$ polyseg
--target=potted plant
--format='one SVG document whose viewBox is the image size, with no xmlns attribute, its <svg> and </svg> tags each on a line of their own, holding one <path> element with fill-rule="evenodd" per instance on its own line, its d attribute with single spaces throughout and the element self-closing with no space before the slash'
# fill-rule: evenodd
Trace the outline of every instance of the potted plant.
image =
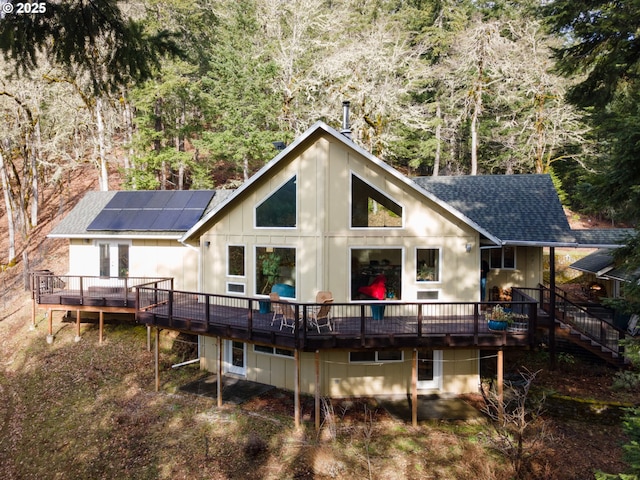
<svg viewBox="0 0 640 480">
<path fill-rule="evenodd" d="M 281 256 L 274 252 L 267 252 L 259 256 L 260 270 L 262 277 L 263 285 L 261 290 L 261 294 L 266 295 L 269 293 L 272 287 L 277 281 L 280 275 L 280 270 Z M 270 302 L 266 301 L 260 301 L 259 304 L 261 313 L 268 313 L 270 309 Z"/>
<path fill-rule="evenodd" d="M 512 313 L 512 322 L 508 325 L 507 330 L 512 333 L 526 333 L 528 330 L 528 315 L 520 313 Z"/>
<path fill-rule="evenodd" d="M 500 305 L 495 305 L 487 315 L 488 321 L 488 329 L 496 331 L 501 331 L 506 330 L 509 325 L 513 322 L 513 313 L 509 310 L 505 309 Z"/>
</svg>

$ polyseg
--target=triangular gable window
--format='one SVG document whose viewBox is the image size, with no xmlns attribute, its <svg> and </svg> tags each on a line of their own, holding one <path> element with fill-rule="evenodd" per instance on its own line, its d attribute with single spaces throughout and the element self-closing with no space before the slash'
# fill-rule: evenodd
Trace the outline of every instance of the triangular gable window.
<svg viewBox="0 0 640 480">
<path fill-rule="evenodd" d="M 351 203 L 352 207 L 351 218 L 351 226 L 355 228 L 401 228 L 403 225 L 403 208 L 397 203 L 389 197 L 377 189 L 373 187 L 355 175 L 352 175 L 351 196 Z"/>
<path fill-rule="evenodd" d="M 281 228 L 295 228 L 297 215 L 297 187 L 296 176 L 294 176 L 274 192 L 256 207 L 256 227 Z"/>
</svg>

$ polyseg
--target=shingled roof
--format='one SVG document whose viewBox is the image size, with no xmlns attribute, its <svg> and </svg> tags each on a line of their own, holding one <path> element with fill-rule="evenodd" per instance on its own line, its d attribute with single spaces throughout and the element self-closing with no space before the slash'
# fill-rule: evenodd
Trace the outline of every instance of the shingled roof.
<svg viewBox="0 0 640 480">
<path fill-rule="evenodd" d="M 420 177 L 413 179 L 420 187 L 451 206 L 506 245 L 577 246 L 577 241 L 571 230 L 551 179 L 549 175 L 492 175 L 470 176 Z"/>
</svg>

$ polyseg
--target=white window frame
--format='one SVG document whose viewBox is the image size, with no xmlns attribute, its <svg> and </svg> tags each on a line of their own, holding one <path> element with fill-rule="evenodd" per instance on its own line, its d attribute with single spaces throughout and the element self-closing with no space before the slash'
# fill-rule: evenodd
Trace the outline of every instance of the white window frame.
<svg viewBox="0 0 640 480">
<path fill-rule="evenodd" d="M 241 282 L 226 282 L 226 293 L 232 295 L 246 295 L 246 284 Z M 237 286 L 242 287 L 241 291 L 235 291 L 231 289 L 231 286 Z"/>
<path fill-rule="evenodd" d="M 261 345 L 253 344 L 253 350 L 255 354 L 272 356 L 289 359 L 294 359 L 294 351 L 282 348 L 270 346 Z M 256 347 L 265 348 L 271 348 L 271 353 L 264 351 L 256 350 Z M 291 352 L 290 356 L 289 354 L 285 355 L 281 353 L 278 353 L 278 350 L 283 351 Z"/>
<path fill-rule="evenodd" d="M 114 268 L 118 270 L 119 253 L 118 251 L 119 245 L 126 245 L 128 248 L 128 258 L 129 270 L 126 276 L 129 276 L 131 268 L 131 259 L 132 241 L 129 239 L 95 239 L 94 243 L 97 253 L 97 257 L 96 261 L 97 267 L 97 272 L 96 276 L 100 276 L 106 278 L 107 276 L 100 275 L 100 245 L 109 245 L 110 271 L 108 277 L 120 277 L 119 272 L 115 276 L 111 274 Z"/>
<path fill-rule="evenodd" d="M 257 271 L 258 255 L 257 251 L 259 248 L 272 249 L 289 249 L 294 250 L 296 262 L 295 267 L 294 287 L 296 292 L 296 297 L 293 299 L 297 298 L 298 292 L 297 285 L 299 285 L 298 272 L 299 271 L 298 264 L 299 259 L 298 254 L 298 250 L 297 246 L 285 245 L 272 245 L 256 244 L 253 249 L 253 253 L 254 261 L 252 266 L 253 270 L 253 288 L 255 288 L 255 295 L 259 297 L 265 297 L 269 295 L 269 293 L 263 294 L 258 290 L 257 281 Z"/>
<path fill-rule="evenodd" d="M 414 278 L 415 282 L 419 285 L 432 284 L 437 284 L 442 283 L 442 254 L 443 250 L 442 247 L 424 246 L 417 246 L 414 251 L 415 257 L 415 274 Z M 418 264 L 418 250 L 437 250 L 438 254 L 438 259 L 437 263 L 438 267 L 437 276 L 438 280 L 418 280 L 417 276 Z"/>
<path fill-rule="evenodd" d="M 384 363 L 399 363 L 404 362 L 404 350 L 393 350 L 394 352 L 399 351 L 402 357 L 398 360 L 379 360 L 379 351 L 374 351 L 375 357 L 374 355 L 374 360 L 366 360 L 360 361 L 351 359 L 351 353 L 363 353 L 358 351 L 349 351 L 349 364 L 361 364 Z"/>
<path fill-rule="evenodd" d="M 233 278 L 243 278 L 243 279 L 247 277 L 247 249 L 246 245 L 242 244 L 227 244 L 226 255 L 226 273 L 228 277 Z M 243 264 L 244 275 L 234 275 L 230 273 L 229 268 L 230 267 L 229 262 L 229 251 L 230 247 L 242 247 L 244 251 L 243 258 L 244 266 Z"/>
<path fill-rule="evenodd" d="M 299 220 L 299 192 L 297 174 L 294 174 L 290 176 L 276 187 L 270 190 L 268 194 L 264 196 L 261 200 L 254 205 L 253 210 L 253 224 L 255 229 L 266 230 L 295 230 L 298 228 Z M 257 226 L 257 209 L 267 201 L 286 184 L 293 179 L 295 179 L 296 185 L 295 225 L 292 227 L 262 226 Z"/>
<path fill-rule="evenodd" d="M 384 231 L 404 229 L 405 227 L 405 213 L 406 209 L 404 205 L 396 200 L 393 196 L 374 185 L 369 181 L 368 181 L 362 176 L 352 170 L 350 170 L 349 187 L 350 192 L 349 197 L 349 228 L 352 230 L 364 231 L 375 230 L 379 230 Z M 375 190 L 395 203 L 402 209 L 401 225 L 396 227 L 354 227 L 352 222 L 353 196 L 354 195 L 353 188 L 353 178 L 354 176 L 374 190 Z"/>
<path fill-rule="evenodd" d="M 346 264 L 349 265 L 349 279 L 353 278 L 352 264 L 353 254 L 353 250 L 400 250 L 401 254 L 400 273 L 400 284 L 401 290 L 407 291 L 401 287 L 405 284 L 404 283 L 405 253 L 405 248 L 402 246 L 370 246 L 365 245 L 361 246 L 349 246 L 348 253 L 349 256 Z M 352 300 L 352 291 L 349 291 L 349 302 L 362 303 L 362 300 Z M 390 301 L 399 300 L 397 295 L 392 299 L 386 299 L 383 301 Z M 370 304 L 370 301 L 366 302 Z"/>
<path fill-rule="evenodd" d="M 508 245 L 500 247 L 501 260 L 499 261 L 501 262 L 499 267 L 493 266 L 492 261 L 493 257 L 492 254 L 495 249 L 489 249 L 489 263 L 490 269 L 498 270 L 517 270 L 517 258 L 518 250 L 516 246 Z M 505 267 L 505 248 L 513 248 L 513 267 Z"/>
</svg>

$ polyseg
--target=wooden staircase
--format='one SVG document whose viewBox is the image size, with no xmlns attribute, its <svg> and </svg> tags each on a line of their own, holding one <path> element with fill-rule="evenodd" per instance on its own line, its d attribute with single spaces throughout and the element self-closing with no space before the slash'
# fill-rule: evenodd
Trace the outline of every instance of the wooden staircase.
<svg viewBox="0 0 640 480">
<path fill-rule="evenodd" d="M 624 356 L 624 349 L 620 344 L 620 340 L 624 339 L 626 332 L 615 325 L 611 316 L 606 317 L 601 309 L 592 309 L 574 303 L 568 299 L 566 294 L 560 290 L 555 293 L 555 315 L 554 330 L 556 338 L 560 338 L 580 347 L 605 361 L 611 365 L 620 368 L 625 367 L 629 362 Z M 551 313 L 549 298 L 551 294 L 550 289 L 546 289 L 542 304 L 542 308 L 547 314 Z"/>
<path fill-rule="evenodd" d="M 556 320 L 555 325 L 555 332 L 556 338 L 561 338 L 571 343 L 580 347 L 614 366 L 621 368 L 627 365 L 627 361 L 622 353 L 605 346 L 576 329 L 572 325 L 566 324 L 560 321 Z"/>
</svg>

